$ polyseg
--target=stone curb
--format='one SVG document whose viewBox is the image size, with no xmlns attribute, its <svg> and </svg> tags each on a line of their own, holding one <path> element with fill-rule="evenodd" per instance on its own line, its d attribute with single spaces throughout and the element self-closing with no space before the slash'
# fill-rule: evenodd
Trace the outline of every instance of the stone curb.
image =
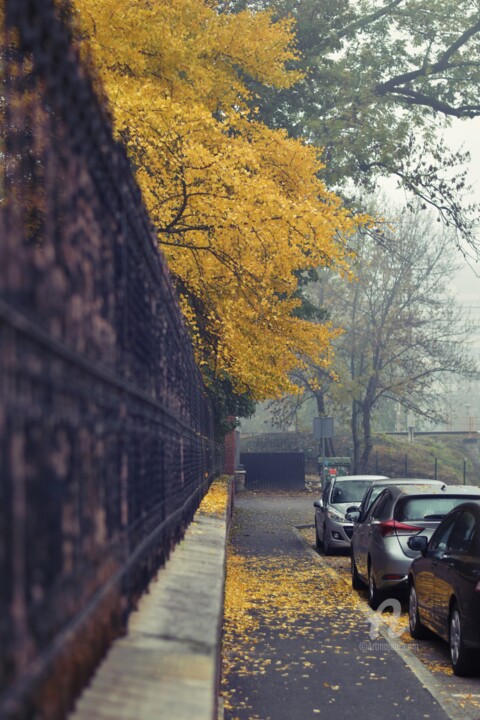
<svg viewBox="0 0 480 720">
<path fill-rule="evenodd" d="M 221 643 L 227 541 L 233 504 L 233 480 L 223 476 L 214 482 L 199 508 L 183 539 L 175 548 L 165 566 L 158 573 L 139 602 L 138 610 L 130 616 L 126 635 L 114 643 L 69 716 L 70 720 L 175 720 L 217 720 L 223 716 L 220 694 Z"/>
</svg>

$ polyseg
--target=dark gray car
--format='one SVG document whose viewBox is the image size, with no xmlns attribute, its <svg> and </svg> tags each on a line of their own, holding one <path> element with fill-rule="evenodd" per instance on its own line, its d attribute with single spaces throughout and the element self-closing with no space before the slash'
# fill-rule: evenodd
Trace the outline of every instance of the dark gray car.
<svg viewBox="0 0 480 720">
<path fill-rule="evenodd" d="M 412 560 L 420 554 L 408 546 L 409 537 L 421 534 L 430 537 L 444 516 L 463 501 L 480 498 L 480 489 L 472 486 L 456 486 L 424 487 L 420 493 L 417 485 L 400 487 L 392 486 L 384 489 L 370 507 L 360 523 L 358 513 L 350 513 L 349 517 L 357 520 L 351 539 L 351 561 L 352 587 L 357 588 L 367 585 L 369 590 L 369 602 L 372 608 L 376 609 L 388 592 L 393 593 L 407 587 L 407 578 Z"/>
</svg>

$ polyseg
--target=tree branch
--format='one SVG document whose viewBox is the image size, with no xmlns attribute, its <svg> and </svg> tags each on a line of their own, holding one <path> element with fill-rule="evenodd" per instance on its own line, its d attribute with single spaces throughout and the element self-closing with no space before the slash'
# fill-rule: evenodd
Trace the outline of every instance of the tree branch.
<svg viewBox="0 0 480 720">
<path fill-rule="evenodd" d="M 345 37 L 353 31 L 369 26 L 372 23 L 386 15 L 393 9 L 402 3 L 405 0 L 393 0 L 393 1 L 372 13 L 363 17 L 347 26 L 342 30 L 336 33 L 335 37 L 338 39 Z"/>
<path fill-rule="evenodd" d="M 464 32 L 446 49 L 434 64 L 426 64 L 422 63 L 422 67 L 396 76 L 382 83 L 377 84 L 374 91 L 376 95 L 383 96 L 391 92 L 400 95 L 411 96 L 406 102 L 425 105 L 444 113 L 458 117 L 475 117 L 471 113 L 480 111 L 480 106 L 466 106 L 462 108 L 454 108 L 445 103 L 436 100 L 436 108 L 432 103 L 435 99 L 409 89 L 405 86 L 421 77 L 429 77 L 449 69 L 454 69 L 458 66 L 449 65 L 450 58 L 475 35 L 480 32 L 480 20 Z"/>
<path fill-rule="evenodd" d="M 475 24 L 466 30 L 443 54 L 436 63 L 439 69 L 446 68 L 450 59 L 463 45 L 467 43 L 470 38 L 480 31 L 480 20 Z"/>
<path fill-rule="evenodd" d="M 450 116 L 461 118 L 475 118 L 480 112 L 480 105 L 467 105 L 456 107 L 450 105 L 436 98 L 405 87 L 406 88 L 397 88 L 391 91 L 391 95 L 410 105 L 414 104 L 429 107 L 434 110 Z"/>
</svg>

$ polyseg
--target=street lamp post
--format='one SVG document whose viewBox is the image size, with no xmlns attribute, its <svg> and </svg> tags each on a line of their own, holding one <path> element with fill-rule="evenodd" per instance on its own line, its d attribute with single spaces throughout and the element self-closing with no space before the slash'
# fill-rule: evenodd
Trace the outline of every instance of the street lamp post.
<svg viewBox="0 0 480 720">
<path fill-rule="evenodd" d="M 314 418 L 313 423 L 313 433 L 315 438 L 321 441 L 322 464 L 321 469 L 321 479 L 322 485 L 325 478 L 325 469 L 326 465 L 325 460 L 325 440 L 334 438 L 334 428 L 333 417 L 325 417 Z"/>
</svg>

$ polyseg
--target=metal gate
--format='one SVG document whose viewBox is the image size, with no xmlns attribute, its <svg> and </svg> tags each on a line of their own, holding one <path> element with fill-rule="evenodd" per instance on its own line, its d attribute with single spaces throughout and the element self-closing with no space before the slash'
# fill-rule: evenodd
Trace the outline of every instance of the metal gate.
<svg viewBox="0 0 480 720">
<path fill-rule="evenodd" d="M 305 457 L 304 452 L 279 452 L 275 453 L 259 452 L 241 453 L 240 461 L 246 472 L 246 488 L 252 490 L 274 489 L 281 490 L 303 490 L 305 486 Z"/>
</svg>

